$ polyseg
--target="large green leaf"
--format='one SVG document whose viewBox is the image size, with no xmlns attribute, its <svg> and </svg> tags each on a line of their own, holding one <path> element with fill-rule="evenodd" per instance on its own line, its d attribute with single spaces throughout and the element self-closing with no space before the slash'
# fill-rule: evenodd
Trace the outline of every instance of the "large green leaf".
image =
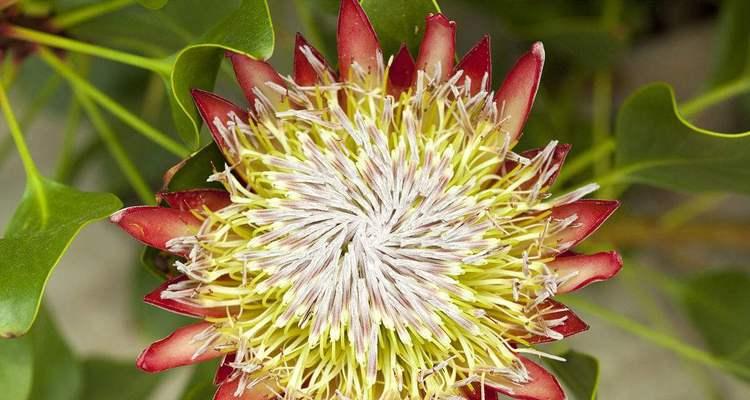
<svg viewBox="0 0 750 400">
<path fill-rule="evenodd" d="M 747 271 L 735 270 L 709 272 L 695 277 L 686 282 L 682 297 L 688 315 L 694 326 L 702 336 L 709 350 L 718 356 L 750 368 L 750 326 L 747 322 L 747 316 L 750 309 L 750 275 Z"/>
<path fill-rule="evenodd" d="M 52 270 L 81 228 L 90 222 L 104 218 L 121 207 L 121 203 L 114 195 L 105 193 L 86 193 L 40 177 L 38 186 L 33 184 L 29 185 L 6 231 L 5 237 L 0 240 L 0 275 L 4 276 L 0 284 L 0 336 L 13 337 L 26 333 L 30 328 L 37 313 L 46 282 Z"/>
<path fill-rule="evenodd" d="M 567 389 L 566 393 L 570 396 L 571 400 L 596 400 L 599 381 L 599 365 L 597 359 L 589 355 L 572 350 L 560 355 L 567 360 L 564 362 L 550 361 L 546 363 Z"/>
<path fill-rule="evenodd" d="M 5 400 L 26 400 L 31 391 L 31 387 L 33 372 L 33 359 L 30 340 L 29 338 L 19 338 L 21 339 L 0 340 L 0 390 Z"/>
<path fill-rule="evenodd" d="M 88 359 L 83 362 L 83 390 L 80 400 L 145 400 L 159 382 L 160 375 L 146 374 L 136 368 L 135 363 L 131 361 L 124 362 L 102 359 Z"/>
<path fill-rule="evenodd" d="M 666 84 L 654 84 L 641 89 L 625 101 L 618 116 L 616 127 L 617 144 L 616 161 L 620 178 L 675 190 L 695 192 L 710 191 L 722 191 L 750 193 L 750 132 L 738 134 L 726 134 L 713 132 L 696 127 L 682 118 L 677 110 L 673 90 Z"/>
<path fill-rule="evenodd" d="M 187 47 L 176 55 L 170 80 L 172 91 L 175 121 L 178 131 L 185 142 L 195 148 L 199 145 L 199 133 L 201 122 L 198 112 L 193 104 L 190 89 L 197 88 L 211 90 L 213 86 L 225 50 L 243 53 L 256 58 L 265 59 L 271 56 L 274 46 L 274 34 L 269 11 L 266 0 L 243 0 L 239 8 L 211 30 L 197 43 Z"/>
<path fill-rule="evenodd" d="M 378 35 L 386 59 L 397 51 L 402 43 L 406 43 L 414 55 L 418 51 L 418 47 L 424 32 L 425 19 L 428 14 L 439 12 L 440 8 L 435 0 L 363 0 L 361 3 Z"/>
</svg>

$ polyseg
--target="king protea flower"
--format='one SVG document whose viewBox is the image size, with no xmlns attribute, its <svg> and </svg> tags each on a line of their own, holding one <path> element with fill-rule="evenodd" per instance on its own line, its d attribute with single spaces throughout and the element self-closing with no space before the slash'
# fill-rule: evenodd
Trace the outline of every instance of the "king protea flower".
<svg viewBox="0 0 750 400">
<path fill-rule="evenodd" d="M 150 345 L 137 360 L 139 368 L 152 372 L 224 357 L 215 379 L 219 386 L 215 399 L 494 399 L 499 392 L 518 399 L 565 399 L 557 379 L 527 356 L 545 354 L 532 346 L 584 331 L 588 325 L 552 297 L 613 276 L 622 265 L 615 252 L 580 255 L 568 251 L 589 235 L 618 207 L 615 201 L 581 200 L 598 187 L 593 184 L 555 198 L 548 192 L 570 147 L 553 141 L 541 149 L 513 152 L 537 91 L 544 59 L 541 42 L 520 58 L 496 93 L 490 90 L 490 41 L 486 36 L 454 66 L 454 23 L 441 14 L 429 15 L 416 61 L 405 47 L 386 61 L 373 28 L 357 0 L 342 0 L 338 24 L 338 74 L 302 36 L 296 38 L 293 77 L 282 77 L 268 63 L 239 54 L 228 55 L 250 106 L 248 110 L 208 92 L 193 90 L 196 105 L 227 161 L 206 179 L 222 183 L 224 190 L 204 189 L 159 194 L 166 207 L 130 207 L 112 216 L 112 220 L 144 244 L 181 256 L 175 267 L 181 273 L 145 297 L 149 304 L 202 320 Z"/>
</svg>

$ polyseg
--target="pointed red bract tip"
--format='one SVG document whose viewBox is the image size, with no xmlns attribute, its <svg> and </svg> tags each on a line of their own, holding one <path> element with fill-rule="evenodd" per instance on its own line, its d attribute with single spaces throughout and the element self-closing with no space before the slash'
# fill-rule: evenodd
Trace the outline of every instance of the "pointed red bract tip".
<svg viewBox="0 0 750 400">
<path fill-rule="evenodd" d="M 558 144 L 555 148 L 551 159 L 550 168 L 556 168 L 555 172 L 547 178 L 547 179 L 541 186 L 544 188 L 550 187 L 556 180 L 561 170 L 567 155 L 572 147 L 570 144 Z M 544 148 L 536 148 L 521 152 L 520 155 L 525 158 L 532 159 L 538 155 Z M 518 165 L 517 161 L 508 160 L 503 163 L 501 169 L 501 173 L 510 171 Z M 521 189 L 528 190 L 536 183 L 539 178 L 538 174 L 522 184 Z"/>
<path fill-rule="evenodd" d="M 157 200 L 166 202 L 170 207 L 184 211 L 197 210 L 202 211 L 204 206 L 212 211 L 216 211 L 228 206 L 231 202 L 229 193 L 221 189 L 191 189 L 191 190 L 172 192 L 161 192 L 157 194 Z"/>
<path fill-rule="evenodd" d="M 202 118 L 209 129 L 215 142 L 222 150 L 226 149 L 226 144 L 216 124 L 216 119 L 225 126 L 230 119 L 230 115 L 234 114 L 243 121 L 247 121 L 248 117 L 248 113 L 243 109 L 227 100 L 213 93 L 197 89 L 192 89 L 191 94 Z"/>
<path fill-rule="evenodd" d="M 236 353 L 231 353 L 225 355 L 221 363 L 214 376 L 214 385 L 219 385 L 225 382 L 230 376 L 235 369 L 230 365 L 235 359 Z"/>
<path fill-rule="evenodd" d="M 544 319 L 549 321 L 554 320 L 564 319 L 563 324 L 550 328 L 564 337 L 571 336 L 588 330 L 589 326 L 571 310 L 565 305 L 550 299 L 548 299 L 539 306 L 540 309 L 550 309 L 556 311 L 545 314 Z M 545 336 L 534 336 L 528 340 L 530 344 L 537 344 L 551 342 L 556 339 Z"/>
<path fill-rule="evenodd" d="M 583 241 L 589 236 L 602 224 L 610 217 L 619 206 L 619 201 L 611 200 L 594 200 L 586 199 L 556 207 L 552 209 L 552 218 L 561 220 L 576 214 L 577 219 L 568 227 L 555 235 L 556 241 L 560 244 L 566 245 L 558 250 L 564 251 Z"/>
<path fill-rule="evenodd" d="M 496 381 L 504 386 L 494 386 L 489 382 L 485 383 L 484 394 L 478 385 L 474 385 L 473 391 L 465 391 L 469 400 L 484 400 L 497 399 L 499 394 L 503 394 L 515 399 L 526 400 L 565 400 L 566 396 L 561 386 L 555 377 L 541 366 L 521 356 L 517 356 L 523 364 L 528 372 L 530 379 L 527 383 L 518 384 L 500 376 L 487 376 L 486 380 Z"/>
<path fill-rule="evenodd" d="M 455 51 L 455 22 L 449 20 L 442 14 L 438 13 L 427 17 L 424 37 L 420 45 L 420 48 L 416 63 L 418 69 L 423 70 L 431 77 L 435 75 L 436 71 L 439 65 L 440 71 L 439 80 L 445 80 L 453 70 Z"/>
<path fill-rule="evenodd" d="M 490 37 L 486 34 L 463 58 L 455 68 L 455 72 L 462 70 L 464 74 L 458 84 L 463 84 L 467 78 L 470 79 L 471 86 L 470 87 L 471 94 L 476 94 L 482 89 L 488 90 L 491 83 L 491 71 L 492 65 L 491 58 Z M 486 86 L 483 88 L 481 84 L 487 75 Z"/>
<path fill-rule="evenodd" d="M 279 391 L 270 386 L 270 381 L 261 381 L 249 388 L 246 388 L 239 396 L 235 396 L 240 380 L 241 379 L 233 379 L 233 380 L 223 382 L 219 387 L 212 400 L 268 400 L 281 398 L 282 392 Z"/>
<path fill-rule="evenodd" d="M 543 46 L 541 42 L 536 42 L 530 51 L 521 57 L 508 74 L 504 82 L 501 86 L 496 96 L 496 102 L 501 119 L 504 119 L 503 128 L 510 135 L 511 143 L 515 143 L 521 135 L 523 127 L 528 117 L 538 90 L 544 63 L 545 55 Z"/>
<path fill-rule="evenodd" d="M 126 232 L 136 239 L 149 246 L 168 251 L 167 242 L 172 239 L 179 237 L 195 235 L 201 225 L 201 221 L 196 218 L 191 212 L 168 208 L 149 206 L 135 206 L 121 210 L 111 216 L 110 221 L 118 225 Z"/>
<path fill-rule="evenodd" d="M 332 76 L 336 76 L 335 75 L 329 65 L 320 52 L 311 45 L 309 43 L 300 33 L 296 33 L 293 66 L 293 76 L 296 83 L 301 86 L 312 86 L 319 82 L 320 78 L 317 72 L 310 62 L 307 56 L 303 53 L 302 48 L 307 47 L 310 49 L 314 57 L 319 61 L 328 69 Z"/>
<path fill-rule="evenodd" d="M 402 44 L 401 48 L 395 56 L 392 64 L 389 70 L 388 81 L 388 93 L 396 98 L 409 89 L 414 84 L 416 69 L 416 65 L 414 60 L 405 44 Z"/>
<path fill-rule="evenodd" d="M 268 82 L 274 83 L 282 87 L 286 87 L 286 83 L 274 68 L 267 62 L 260 60 L 256 60 L 246 55 L 237 53 L 230 53 L 229 55 L 239 84 L 250 106 L 250 110 L 256 110 L 255 105 L 257 97 L 254 91 L 255 87 L 268 99 L 273 106 L 278 106 L 282 101 L 282 94 L 268 86 Z"/>
<path fill-rule="evenodd" d="M 179 276 L 163 283 L 156 289 L 148 294 L 144 298 L 144 302 L 165 310 L 178 314 L 193 317 L 203 318 L 210 317 L 227 317 L 227 310 L 224 308 L 203 308 L 183 303 L 173 299 L 166 299 L 162 298 L 162 293 L 171 285 L 187 280 L 187 276 Z"/>
<path fill-rule="evenodd" d="M 350 69 L 352 64 L 356 62 L 366 71 L 377 71 L 377 54 L 381 51 L 378 38 L 366 14 L 357 0 L 342 0 L 340 6 L 337 33 L 337 45 L 340 75 L 340 80 L 352 80 Z"/>
<path fill-rule="evenodd" d="M 205 344 L 202 341 L 193 339 L 212 325 L 206 322 L 201 322 L 179 328 L 167 337 L 154 343 L 144 350 L 138 358 L 136 364 L 138 368 L 149 373 L 158 372 L 177 367 L 189 365 L 215 358 L 224 354 L 209 347 L 206 351 L 195 357 L 196 352 Z"/>
<path fill-rule="evenodd" d="M 621 258 L 617 252 L 612 251 L 610 252 L 604 252 L 588 255 L 580 255 L 576 254 L 560 256 L 547 264 L 551 268 L 556 271 L 559 277 L 568 279 L 558 287 L 558 293 L 566 293 L 574 291 L 586 286 L 592 283 L 609 279 L 616 275 L 622 267 L 623 263 Z"/>
</svg>

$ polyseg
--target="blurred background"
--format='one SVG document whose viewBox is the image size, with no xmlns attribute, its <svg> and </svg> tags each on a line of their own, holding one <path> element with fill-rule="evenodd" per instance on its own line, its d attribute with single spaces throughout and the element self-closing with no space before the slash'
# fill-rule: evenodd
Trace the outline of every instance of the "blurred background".
<svg viewBox="0 0 750 400">
<path fill-rule="evenodd" d="M 604 186 L 598 197 L 621 197 L 624 205 L 585 250 L 616 248 L 625 256 L 625 268 L 615 280 L 587 288 L 571 303 L 591 326 L 591 330 L 549 349 L 559 353 L 571 348 L 599 359 L 598 398 L 608 400 L 642 399 L 665 400 L 689 399 L 738 400 L 750 398 L 750 263 L 750 201 L 740 190 L 669 190 L 670 184 L 642 184 L 628 181 Z M 614 155 L 607 143 L 614 136 L 618 112 L 626 99 L 644 85 L 661 80 L 672 86 L 681 105 L 721 90 L 736 90 L 688 117 L 695 125 L 718 132 L 744 132 L 750 128 L 750 96 L 733 86 L 747 85 L 746 66 L 750 53 L 750 8 L 745 0 L 572 0 L 520 1 L 442 0 L 442 11 L 457 23 L 457 48 L 460 56 L 486 33 L 492 36 L 494 84 L 497 88 L 511 64 L 536 40 L 543 40 L 547 54 L 542 86 L 519 148 L 539 147 L 554 138 L 574 145 L 568 160 L 577 162 L 559 184 L 557 192 L 598 178 L 611 171 Z M 74 394 L 34 388 L 30 399 L 61 398 L 190 399 L 184 387 L 193 371 L 188 368 L 156 377 L 139 374 L 132 365 L 140 350 L 184 321 L 143 305 L 140 298 L 160 282 L 139 262 L 141 248 L 108 222 L 96 222 L 80 233 L 51 276 L 44 301 L 46 311 L 34 329 L 58 330 L 62 341 L 57 347 L 68 356 L 45 365 L 50 369 L 77 369 L 64 382 L 84 388 Z M 5 57 L 2 77 L 34 158 L 43 174 L 83 190 L 113 192 L 127 205 L 142 203 L 87 115 L 74 103 L 68 84 L 31 52 L 24 59 Z M 238 7 L 238 1 L 173 0 L 155 11 L 134 2 L 120 1 L 106 13 L 73 24 L 56 34 L 149 57 L 168 57 L 195 40 Z M 145 121 L 178 139 L 169 104 L 169 95 L 161 76 L 130 66 L 70 52 L 66 54 L 91 83 Z M 290 73 L 294 32 L 301 31 L 333 61 L 337 1 L 270 0 L 276 43 L 271 61 L 281 73 Z M 104 120 L 152 191 L 159 190 L 162 172 L 179 160 L 105 112 Z M 24 172 L 4 123 L 0 135 L 0 224 L 9 221 L 24 190 Z M 88 0 L 50 1 L 34 0 L 4 7 L 0 22 L 41 28 L 45 19 L 90 5 Z M 87 386 L 109 367 L 122 373 L 111 393 Z M 242 98 L 230 74 L 220 72 L 216 91 L 232 99 Z M 18 43 L 0 39 L 0 48 L 19 50 Z M 641 145 L 650 146 L 650 138 L 644 137 Z"/>
</svg>

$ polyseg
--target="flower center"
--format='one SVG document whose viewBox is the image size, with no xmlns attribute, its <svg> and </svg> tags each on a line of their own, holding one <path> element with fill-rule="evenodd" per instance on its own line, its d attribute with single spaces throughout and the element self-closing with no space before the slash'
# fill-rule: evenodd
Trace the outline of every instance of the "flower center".
<svg viewBox="0 0 750 400">
<path fill-rule="evenodd" d="M 387 136 L 361 115 L 349 135 L 358 145 L 350 149 L 343 140 L 325 139 L 319 148 L 306 133 L 298 134 L 302 155 L 268 156 L 265 161 L 278 167 L 265 175 L 284 196 L 274 199 L 265 207 L 245 212 L 250 225 L 271 226 L 268 231 L 250 240 L 248 249 L 236 255 L 252 270 L 262 270 L 270 276 L 256 287 L 261 293 L 271 288 L 287 289 L 284 299 L 286 309 L 275 322 L 278 327 L 283 327 L 297 317 L 301 326 L 311 325 L 310 343 L 316 343 L 323 332 L 330 328 L 330 340 L 337 341 L 343 328 L 349 325 L 348 337 L 362 357 L 380 324 L 389 329 L 394 329 L 405 343 L 411 343 L 409 329 L 428 339 L 434 336 L 444 343 L 451 341 L 441 325 L 443 318 L 449 318 L 470 331 L 478 330 L 452 302 L 449 294 L 470 302 L 473 293 L 453 278 L 462 273 L 463 263 L 477 263 L 498 243 L 483 238 L 491 225 L 486 216 L 487 203 L 467 194 L 475 184 L 449 185 L 454 176 L 452 164 L 454 153 L 451 147 L 438 152 L 433 142 L 427 142 L 422 154 L 408 148 L 407 139 L 402 139 L 392 152 L 387 143 Z"/>
<path fill-rule="evenodd" d="M 215 319 L 217 335 L 237 351 L 232 365 L 245 382 L 271 378 L 291 394 L 320 399 L 355 393 L 367 400 L 386 393 L 388 398 L 430 398 L 450 393 L 490 372 L 518 381 L 529 380 L 510 342 L 522 343 L 533 334 L 555 334 L 550 328 L 561 322 L 544 319 L 552 307 L 542 303 L 555 292 L 558 278 L 544 263 L 557 246 L 547 238 L 574 221 L 551 221 L 545 183 L 557 170 L 551 161 L 556 142 L 529 160 L 512 152 L 502 123 L 514 116 L 503 116 L 489 92 L 470 93 L 468 84 L 459 84 L 461 72 L 443 82 L 419 71 L 414 89 L 394 99 L 378 81 L 365 84 L 332 82 L 303 88 L 290 81 L 281 106 L 275 106 L 259 91 L 253 119 L 245 122 L 234 115 L 228 125 L 216 120 L 230 165 L 211 178 L 223 182 L 234 204 L 207 215 L 198 236 L 175 240 L 173 245 L 191 248 L 189 259 L 177 267 L 192 279 L 166 294 L 201 307 L 228 307 L 227 318 Z M 589 193 L 590 187 L 567 196 L 566 201 Z M 389 72 L 383 65 L 374 77 L 381 79 Z"/>
</svg>

